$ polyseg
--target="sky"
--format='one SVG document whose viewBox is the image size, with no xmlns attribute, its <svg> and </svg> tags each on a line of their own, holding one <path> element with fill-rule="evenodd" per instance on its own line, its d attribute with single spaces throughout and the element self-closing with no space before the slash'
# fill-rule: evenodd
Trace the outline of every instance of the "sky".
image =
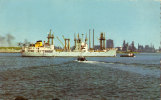
<svg viewBox="0 0 161 100">
<path fill-rule="evenodd" d="M 0 0 L 0 36 L 4 36 L 7 34 L 12 34 L 15 38 L 13 43 L 19 42 L 23 42 L 26 38 L 29 42 L 34 43 L 38 40 L 43 40 L 47 41 L 47 34 L 51 28 L 54 33 L 55 37 L 54 41 L 56 46 L 61 46 L 61 43 L 57 40 L 57 36 L 63 41 L 62 34 L 66 38 L 71 38 L 71 45 L 74 45 L 74 33 L 87 34 L 89 33 L 89 29 L 95 29 L 95 44 L 99 44 L 99 40 L 100 32 L 105 32 L 106 39 L 113 39 L 115 47 L 122 46 L 123 40 L 126 40 L 126 42 L 130 43 L 134 41 L 136 47 L 139 42 L 139 44 L 146 45 L 154 44 L 155 48 L 159 48 L 160 44 L 160 0 Z"/>
</svg>

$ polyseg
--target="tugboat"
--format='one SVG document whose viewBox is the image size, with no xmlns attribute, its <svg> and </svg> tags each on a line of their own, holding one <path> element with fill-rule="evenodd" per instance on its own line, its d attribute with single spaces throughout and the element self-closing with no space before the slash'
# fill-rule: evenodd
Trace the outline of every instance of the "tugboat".
<svg viewBox="0 0 161 100">
<path fill-rule="evenodd" d="M 127 54 L 129 55 L 120 55 L 120 57 L 134 57 L 136 56 L 132 53 Z"/>
<path fill-rule="evenodd" d="M 76 59 L 79 61 L 87 61 L 85 57 L 81 56 L 80 58 L 80 56 Z"/>
</svg>

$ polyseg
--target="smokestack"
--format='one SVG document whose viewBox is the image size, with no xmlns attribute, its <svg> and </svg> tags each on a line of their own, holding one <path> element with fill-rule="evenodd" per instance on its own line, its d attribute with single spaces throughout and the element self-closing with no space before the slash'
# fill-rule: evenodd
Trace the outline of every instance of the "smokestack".
<svg viewBox="0 0 161 100">
<path fill-rule="evenodd" d="M 90 28 L 89 31 L 89 50 L 91 48 L 90 43 Z"/>
<path fill-rule="evenodd" d="M 104 33 L 104 38 L 103 43 L 103 47 L 105 50 L 105 31 Z"/>
<path fill-rule="evenodd" d="M 94 28 L 93 30 L 93 50 L 94 48 Z"/>
</svg>

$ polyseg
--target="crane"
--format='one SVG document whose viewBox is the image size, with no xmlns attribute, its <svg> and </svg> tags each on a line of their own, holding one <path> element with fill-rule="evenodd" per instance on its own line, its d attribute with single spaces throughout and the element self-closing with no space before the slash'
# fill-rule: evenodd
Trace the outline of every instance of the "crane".
<svg viewBox="0 0 161 100">
<path fill-rule="evenodd" d="M 65 41 L 64 35 L 62 35 L 62 36 Z"/>
<path fill-rule="evenodd" d="M 64 45 L 62 41 L 58 38 L 58 35 L 57 38 L 64 48 Z"/>
</svg>

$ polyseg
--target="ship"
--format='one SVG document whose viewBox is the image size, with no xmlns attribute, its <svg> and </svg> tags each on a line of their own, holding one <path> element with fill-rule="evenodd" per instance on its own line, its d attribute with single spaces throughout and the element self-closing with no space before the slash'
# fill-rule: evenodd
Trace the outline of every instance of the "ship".
<svg viewBox="0 0 161 100">
<path fill-rule="evenodd" d="M 87 38 L 87 33 L 85 39 L 83 37 L 84 34 L 82 34 L 82 38 L 81 39 L 78 32 L 77 37 L 76 37 L 74 33 L 74 47 L 75 48 L 71 49 L 70 44 L 70 39 L 68 38 L 64 38 L 64 35 L 63 37 L 65 44 L 57 37 L 57 38 L 63 46 L 63 49 L 55 48 L 54 42 L 54 38 L 55 38 L 54 34 L 55 33 L 51 34 L 51 29 L 47 37 L 48 41 L 46 42 L 42 42 L 42 40 L 36 41 L 36 43 L 35 44 L 31 44 L 23 46 L 22 48 L 21 55 L 25 57 L 58 57 L 81 57 L 79 56 L 86 57 L 115 57 L 117 49 L 115 48 L 105 49 L 105 32 L 104 34 L 102 33 L 101 32 L 99 40 L 100 42 L 100 48 L 98 49 L 94 49 L 94 28 L 93 31 L 93 48 L 90 47 L 90 29 L 89 32 L 89 47 L 88 49 Z"/>
<path fill-rule="evenodd" d="M 130 53 L 126 55 L 120 55 L 120 57 L 134 57 L 136 56 L 132 53 Z"/>
</svg>

